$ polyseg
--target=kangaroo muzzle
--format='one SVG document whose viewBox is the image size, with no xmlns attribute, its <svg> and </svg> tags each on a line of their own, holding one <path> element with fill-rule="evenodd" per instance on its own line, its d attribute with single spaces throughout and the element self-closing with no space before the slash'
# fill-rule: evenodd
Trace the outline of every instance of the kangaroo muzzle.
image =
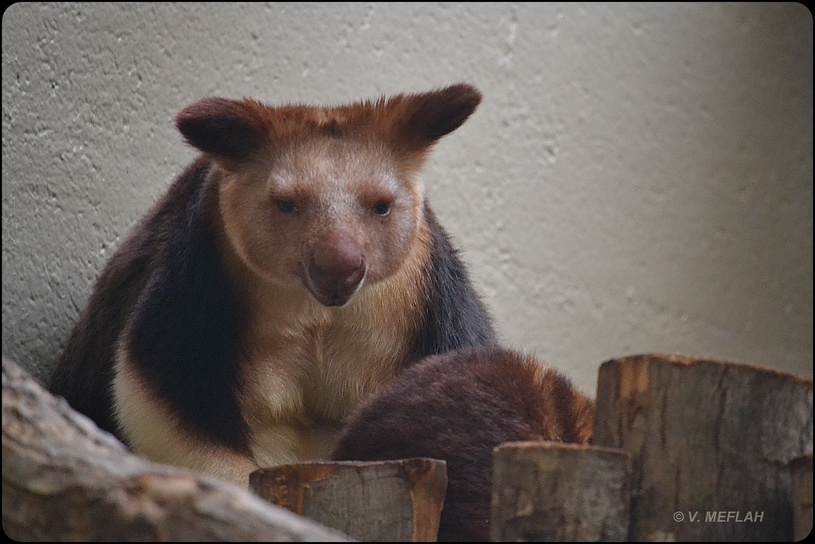
<svg viewBox="0 0 815 544">
<path fill-rule="evenodd" d="M 307 265 L 306 275 L 307 279 L 306 284 L 307 288 L 317 301 L 326 306 L 342 306 L 347 303 L 362 286 L 364 282 L 367 270 L 367 265 L 363 255 L 355 243 L 347 238 L 343 237 L 327 237 L 316 244 L 312 251 L 312 255 Z"/>
</svg>

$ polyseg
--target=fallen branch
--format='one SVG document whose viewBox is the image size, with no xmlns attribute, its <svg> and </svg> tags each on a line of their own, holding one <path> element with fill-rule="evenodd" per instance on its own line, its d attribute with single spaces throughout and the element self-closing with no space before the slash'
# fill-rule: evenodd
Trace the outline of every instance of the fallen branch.
<svg viewBox="0 0 815 544">
<path fill-rule="evenodd" d="M 344 536 L 264 501 L 246 489 L 179 468 L 151 462 L 130 453 L 121 443 L 41 387 L 18 365 L 4 357 L 2 364 L 2 521 L 6 534 L 15 540 L 32 541 L 136 541 L 343 541 Z"/>
</svg>

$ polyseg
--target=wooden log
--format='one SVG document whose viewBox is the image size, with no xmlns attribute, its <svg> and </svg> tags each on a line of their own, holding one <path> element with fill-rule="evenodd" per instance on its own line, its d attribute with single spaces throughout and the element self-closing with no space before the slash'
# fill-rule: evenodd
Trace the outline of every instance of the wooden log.
<svg viewBox="0 0 815 544">
<path fill-rule="evenodd" d="M 638 541 L 668 540 L 689 541 L 748 541 L 793 540 L 793 525 L 788 464 L 791 459 L 812 452 L 813 420 L 813 382 L 792 375 L 737 363 L 667 355 L 642 355 L 606 362 L 600 368 L 593 444 L 624 449 L 632 453 L 632 490 L 631 539 Z"/>
<path fill-rule="evenodd" d="M 344 536 L 261 500 L 246 489 L 181 469 L 151 462 L 131 454 L 120 442 L 41 387 L 17 365 L 4 357 L 2 363 L 2 521 L 4 532 L 13 539 L 24 541 L 255 541 L 343 541 Z"/>
<path fill-rule="evenodd" d="M 325 525 L 339 530 L 355 539 L 365 541 L 436 541 L 447 483 L 445 461 L 421 458 L 392 461 L 360 462 L 349 461 L 300 463 L 259 469 L 250 474 L 250 488 L 261 497 Z"/>
<path fill-rule="evenodd" d="M 491 539 L 496 542 L 519 541 L 624 541 L 628 539 L 629 504 L 630 454 L 622 450 L 551 442 L 512 442 L 496 447 L 493 454 L 494 466 L 492 504 Z"/>
<path fill-rule="evenodd" d="M 790 462 L 791 487 L 791 498 L 793 509 L 794 531 L 794 540 L 800 541 L 807 537 L 812 531 L 813 525 L 813 455 L 809 454 L 795 459 Z"/>
</svg>

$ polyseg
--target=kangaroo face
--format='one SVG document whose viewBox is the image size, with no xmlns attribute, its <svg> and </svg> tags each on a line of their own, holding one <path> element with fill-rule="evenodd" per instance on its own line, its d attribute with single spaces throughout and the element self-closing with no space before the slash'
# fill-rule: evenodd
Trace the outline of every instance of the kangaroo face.
<svg viewBox="0 0 815 544">
<path fill-rule="evenodd" d="M 422 221 L 423 192 L 417 176 L 431 147 L 438 139 L 459 127 L 474 110 L 482 98 L 476 89 L 463 83 L 426 93 L 394 97 L 333 108 L 302 106 L 270 107 L 252 100 L 204 99 L 181 110 L 175 122 L 187 141 L 211 157 L 220 170 L 220 206 L 226 236 L 241 261 L 258 276 L 280 286 L 305 288 L 320 304 L 339 307 L 349 302 L 360 289 L 392 276 L 409 256 Z"/>
<path fill-rule="evenodd" d="M 423 197 L 421 185 L 410 172 L 405 172 L 387 148 L 349 139 L 314 137 L 275 150 L 268 157 L 228 175 L 221 185 L 221 207 L 227 236 L 241 259 L 259 276 L 270 282 L 291 288 L 304 288 L 320 303 L 326 306 L 343 306 L 363 287 L 387 278 L 396 272 L 409 254 L 420 223 Z"/>
</svg>

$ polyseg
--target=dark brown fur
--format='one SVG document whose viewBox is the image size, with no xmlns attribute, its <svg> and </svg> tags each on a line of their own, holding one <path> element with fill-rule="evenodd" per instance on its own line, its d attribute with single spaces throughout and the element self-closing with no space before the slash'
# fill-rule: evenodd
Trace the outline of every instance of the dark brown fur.
<svg viewBox="0 0 815 544">
<path fill-rule="evenodd" d="M 363 397 L 387 384 L 400 372 L 424 356 L 469 346 L 497 343 L 488 313 L 470 284 L 466 270 L 426 200 L 418 174 L 434 142 L 462 124 L 480 102 L 479 92 L 467 85 L 332 108 L 305 106 L 270 107 L 251 100 L 204 99 L 183 109 L 175 119 L 181 134 L 204 154 L 179 177 L 107 263 L 53 373 L 50 389 L 140 452 L 160 460 L 182 464 L 241 482 L 254 465 L 307 458 L 320 449 L 311 433 L 324 427 L 336 429 Z"/>
<path fill-rule="evenodd" d="M 394 385 L 371 398 L 350 418 L 334 454 L 336 460 L 382 460 L 415 457 L 428 457 L 446 460 L 449 483 L 439 531 L 439 541 L 488 541 L 489 536 L 492 460 L 492 451 L 495 446 L 508 441 L 544 440 L 584 444 L 589 440 L 593 427 L 594 402 L 575 389 L 565 377 L 531 358 L 500 349 L 467 349 L 429 358 L 403 373 Z"/>
</svg>

